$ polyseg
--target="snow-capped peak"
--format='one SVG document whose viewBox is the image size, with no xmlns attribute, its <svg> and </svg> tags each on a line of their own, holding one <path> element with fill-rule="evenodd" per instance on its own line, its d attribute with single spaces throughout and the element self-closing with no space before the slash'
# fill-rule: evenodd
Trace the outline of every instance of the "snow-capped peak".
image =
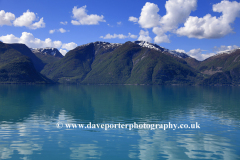
<svg viewBox="0 0 240 160">
<path fill-rule="evenodd" d="M 186 53 L 173 50 L 169 50 L 156 44 L 150 43 L 146 41 L 136 41 L 132 42 L 135 43 L 143 47 L 149 48 L 152 49 L 163 52 L 164 53 L 169 53 L 177 57 L 181 58 L 185 58 L 189 57 Z"/>
<path fill-rule="evenodd" d="M 231 50 L 227 50 L 216 52 L 218 53 L 212 56 L 217 56 L 225 54 L 230 54 L 236 51 L 237 50 L 239 50 L 240 48 L 236 48 L 236 49 Z"/>
<path fill-rule="evenodd" d="M 62 57 L 62 55 L 58 50 L 58 49 L 50 47 L 45 47 L 47 48 L 31 48 L 32 52 L 35 53 L 40 53 L 46 55 L 51 55 L 57 57 Z"/>
<path fill-rule="evenodd" d="M 110 48 L 111 46 L 111 48 L 120 46 L 121 45 L 123 44 L 119 43 L 112 43 L 106 42 L 99 41 L 95 42 L 95 45 L 103 45 L 104 48 Z"/>
<path fill-rule="evenodd" d="M 163 51 L 166 49 L 155 44 L 150 43 L 146 41 L 134 41 L 133 43 L 140 45 L 140 46 L 152 49 L 159 51 Z"/>
</svg>

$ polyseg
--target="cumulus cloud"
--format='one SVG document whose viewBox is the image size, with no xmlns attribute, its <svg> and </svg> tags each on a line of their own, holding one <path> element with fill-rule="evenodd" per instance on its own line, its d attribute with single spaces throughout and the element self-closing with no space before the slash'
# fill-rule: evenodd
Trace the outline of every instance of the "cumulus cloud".
<svg viewBox="0 0 240 160">
<path fill-rule="evenodd" d="M 30 12 L 28 9 L 27 12 L 24 12 L 23 15 L 22 15 L 14 20 L 13 24 L 15 25 L 13 26 L 23 27 L 23 26 L 27 27 L 31 29 L 44 28 L 45 26 L 45 24 L 42 17 L 38 22 L 33 23 L 35 22 L 33 21 L 37 21 L 38 19 L 35 14 L 34 12 Z"/>
<path fill-rule="evenodd" d="M 149 36 L 149 32 L 148 31 L 140 30 L 139 36 L 138 40 L 140 41 L 144 41 L 151 42 L 152 40 L 153 39 Z"/>
<path fill-rule="evenodd" d="M 49 31 L 50 34 L 53 34 L 55 32 L 61 32 L 62 33 L 69 32 L 69 30 L 66 30 L 62 28 L 58 29 L 54 29 Z"/>
<path fill-rule="evenodd" d="M 177 26 L 181 23 L 184 23 L 189 16 L 191 12 L 192 11 L 196 9 L 197 1 L 195 0 L 190 1 L 188 0 L 168 0 L 165 5 L 166 11 L 166 15 L 163 16 L 160 20 L 160 25 L 156 27 L 154 27 L 152 31 L 156 34 L 156 38 L 155 36 L 154 41 L 156 43 L 161 43 L 165 42 L 166 43 L 170 43 L 169 35 L 165 34 L 168 32 L 175 32 L 173 31 L 179 27 Z"/>
<path fill-rule="evenodd" d="M 12 34 L 9 34 L 5 36 L 1 36 L 0 39 L 2 42 L 7 43 L 19 43 L 20 42 L 20 38 L 17 37 Z"/>
<path fill-rule="evenodd" d="M 108 33 L 108 34 L 104 36 L 100 36 L 100 38 L 107 39 L 112 39 L 117 38 L 122 39 L 131 38 L 136 39 L 137 37 L 137 35 L 134 35 L 130 33 L 127 34 L 129 35 L 118 34 L 114 34 L 112 35 Z"/>
<path fill-rule="evenodd" d="M 77 44 L 73 42 L 69 42 L 71 43 L 64 43 L 61 48 L 69 50 L 71 50 L 77 47 Z"/>
<path fill-rule="evenodd" d="M 215 46 L 214 49 L 217 53 L 225 52 L 228 51 L 232 50 L 237 49 L 240 47 L 236 45 L 227 46 L 223 45 L 219 47 Z"/>
<path fill-rule="evenodd" d="M 170 43 L 169 36 L 165 34 L 165 30 L 164 32 L 163 28 L 159 27 L 154 27 L 152 31 L 157 35 L 154 39 L 154 42 L 157 43 L 161 43 L 165 42 L 166 43 Z"/>
<path fill-rule="evenodd" d="M 182 36 L 186 36 L 190 38 L 196 38 L 200 39 L 205 38 L 209 39 L 214 38 L 220 38 L 228 34 L 233 32 L 233 28 L 231 25 L 237 17 L 240 17 L 240 2 L 233 1 L 223 0 L 219 3 L 213 5 L 213 11 L 223 14 L 219 17 L 213 16 L 208 14 L 201 18 L 197 17 L 190 16 L 192 11 L 196 10 L 197 4 L 197 0 L 167 0 L 165 6 L 166 10 L 166 14 L 163 16 L 158 15 L 159 9 L 156 4 L 148 2 L 143 6 L 139 19 L 135 17 L 129 17 L 129 21 L 133 21 L 134 22 L 138 21 L 139 25 L 143 28 L 151 28 L 153 33 L 157 35 L 154 39 L 154 43 L 170 43 L 170 33 L 176 34 Z M 179 24 L 184 24 L 184 26 L 179 28 Z"/>
<path fill-rule="evenodd" d="M 67 51 L 68 50 L 60 49 L 59 51 L 64 57 L 66 55 Z"/>
<path fill-rule="evenodd" d="M 32 33 L 24 32 L 22 32 L 22 36 L 21 37 L 17 37 L 12 34 L 9 34 L 5 36 L 1 36 L 0 39 L 2 41 L 5 43 L 21 43 L 25 44 L 29 47 L 34 48 L 42 48 L 49 47 L 60 48 L 62 44 L 62 42 L 60 41 L 53 41 L 49 38 L 46 38 L 44 41 L 34 37 Z"/>
<path fill-rule="evenodd" d="M 0 39 L 2 41 L 5 43 L 22 43 L 27 45 L 28 47 L 33 48 L 43 48 L 50 47 L 57 48 L 61 48 L 59 51 L 64 57 L 67 52 L 67 50 L 69 50 L 73 49 L 77 47 L 77 44 L 73 42 L 61 44 L 63 43 L 60 41 L 53 41 L 49 38 L 44 39 L 46 40 L 41 40 L 37 38 L 34 37 L 32 33 L 24 32 L 22 32 L 22 36 L 21 37 L 17 37 L 12 34 L 7 35 L 5 36 L 1 36 Z"/>
<path fill-rule="evenodd" d="M 106 22 L 103 15 L 100 16 L 95 14 L 88 15 L 87 12 L 86 7 L 88 6 L 84 5 L 86 6 L 83 6 L 79 8 L 78 9 L 75 5 L 72 11 L 73 15 L 73 18 L 76 20 L 72 20 L 71 23 L 74 25 L 98 25 L 100 21 L 101 22 Z"/>
<path fill-rule="evenodd" d="M 139 36 L 135 35 L 134 35 L 130 33 L 128 33 L 128 37 L 135 39 Z"/>
<path fill-rule="evenodd" d="M 11 26 L 12 25 L 12 21 L 15 20 L 15 15 L 9 12 L 4 12 L 6 11 L 2 10 L 0 12 L 0 26 L 7 25 Z"/>
<path fill-rule="evenodd" d="M 49 33 L 52 34 L 57 30 L 54 29 L 52 30 L 50 30 Z"/>
<path fill-rule="evenodd" d="M 179 49 L 174 50 L 180 53 L 186 53 L 185 50 Z"/>
<path fill-rule="evenodd" d="M 102 35 L 100 38 L 107 39 L 111 39 L 116 38 L 123 39 L 127 38 L 127 36 L 122 34 L 114 34 L 112 35 L 108 33 L 107 35 L 103 37 Z"/>
<path fill-rule="evenodd" d="M 61 28 L 58 30 L 62 33 L 68 32 L 64 29 L 62 28 Z"/>
<path fill-rule="evenodd" d="M 236 49 L 240 48 L 238 47 L 240 46 L 234 45 L 227 46 L 223 45 L 219 47 L 215 46 L 213 49 L 213 52 L 211 53 L 202 53 L 207 51 L 205 50 L 203 50 L 199 48 L 197 49 L 193 49 L 187 52 L 184 50 L 180 49 L 176 49 L 175 51 L 188 54 L 190 56 L 200 61 L 202 61 L 206 59 L 219 53 L 224 53 L 222 52 L 230 51 Z"/>
<path fill-rule="evenodd" d="M 129 21 L 134 22 L 134 23 L 138 22 L 138 18 L 131 16 L 130 16 L 128 20 Z"/>
<path fill-rule="evenodd" d="M 216 54 L 217 53 L 202 53 L 206 50 L 203 50 L 199 48 L 197 49 L 193 49 L 188 52 L 183 51 L 185 50 L 180 50 L 180 51 L 189 55 L 189 56 L 194 58 L 200 61 L 202 61 Z M 179 50 L 178 48 L 176 51 Z"/>
<path fill-rule="evenodd" d="M 174 32 L 178 28 L 179 24 L 184 23 L 189 16 L 191 12 L 192 11 L 196 9 L 197 4 L 197 0 L 168 0 L 165 5 L 166 10 L 166 14 L 162 17 L 158 14 L 159 10 L 158 6 L 156 4 L 148 2 L 143 6 L 140 17 L 138 22 L 142 28 L 152 28 L 153 33 L 155 33 L 156 37 L 154 38 L 154 42 L 157 43 L 164 43 L 162 42 L 168 43 L 170 42 L 169 37 L 169 35 L 167 35 L 167 32 Z M 133 18 L 132 18 L 132 20 L 138 20 Z M 129 19 L 130 21 L 130 16 Z"/>
<path fill-rule="evenodd" d="M 160 16 L 159 13 L 158 15 L 159 9 L 157 5 L 153 3 L 147 2 L 143 7 L 141 13 L 140 18 L 139 16 L 139 20 L 138 22 L 142 28 L 150 28 L 158 26 L 160 23 Z"/>
<path fill-rule="evenodd" d="M 213 11 L 216 12 L 222 13 L 223 14 L 219 17 L 213 16 L 209 14 L 206 15 L 202 18 L 190 16 L 184 24 L 184 27 L 179 28 L 176 33 L 182 36 L 186 36 L 190 38 L 196 38 L 200 39 L 207 38 L 209 39 L 214 38 L 219 38 L 233 32 L 233 27 L 232 29 L 231 25 L 235 20 L 236 18 L 240 16 L 240 3 L 239 3 L 235 1 L 232 2 L 225 0 L 213 5 Z"/>
<path fill-rule="evenodd" d="M 66 21 L 62 22 L 60 22 L 60 24 L 67 25 L 69 23 Z"/>
<path fill-rule="evenodd" d="M 166 11 L 166 15 L 163 16 L 160 21 L 162 27 L 164 31 L 172 31 L 172 30 L 177 28 L 180 23 L 184 23 L 189 16 L 191 12 L 195 10 L 197 5 L 197 0 L 168 0 L 165 5 Z"/>
</svg>

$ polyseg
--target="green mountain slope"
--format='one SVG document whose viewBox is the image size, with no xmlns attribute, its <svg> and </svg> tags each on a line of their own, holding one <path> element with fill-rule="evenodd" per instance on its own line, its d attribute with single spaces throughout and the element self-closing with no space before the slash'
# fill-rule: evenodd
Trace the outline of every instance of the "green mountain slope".
<svg viewBox="0 0 240 160">
<path fill-rule="evenodd" d="M 92 42 L 91 44 L 84 46 L 80 46 L 68 52 L 65 57 L 58 61 L 54 63 L 49 64 L 45 66 L 41 73 L 56 82 L 64 83 L 68 82 L 75 83 L 81 81 L 86 77 L 87 73 L 91 71 L 91 65 L 93 61 L 94 57 L 94 45 Z"/>
<path fill-rule="evenodd" d="M 132 42 L 127 42 L 122 45 L 113 45 L 108 43 L 106 44 L 102 43 L 99 47 L 100 42 L 96 42 L 90 44 L 78 47 L 66 54 L 66 56 L 59 61 L 45 66 L 41 73 L 54 81 L 62 83 L 72 83 L 95 84 L 194 84 L 198 77 L 198 72 L 189 66 L 185 61 L 171 55 L 168 55 L 156 50 L 141 46 Z"/>
<path fill-rule="evenodd" d="M 48 54 L 34 53 L 25 45 L 21 44 L 8 44 L 0 43 L 0 83 L 52 83 L 50 82 L 65 83 L 94 84 L 120 84 L 171 85 L 175 84 L 200 85 L 240 85 L 240 49 L 238 49 L 214 56 L 202 61 L 198 61 L 183 54 L 168 50 L 151 43 L 139 41 L 127 42 L 123 44 L 116 44 L 105 42 L 96 42 L 80 46 L 68 52 L 64 58 L 52 56 L 53 50 L 51 47 Z"/>
<path fill-rule="evenodd" d="M 113 51 L 107 52 L 103 54 L 97 54 L 94 61 L 92 65 L 92 69 L 82 83 L 96 84 L 123 84 L 130 78 L 133 65 L 132 61 L 132 57 L 136 54 L 141 51 L 141 47 L 135 44 L 130 42 L 127 42 L 121 46 L 117 48 Z"/>
<path fill-rule="evenodd" d="M 22 54 L 30 58 L 33 63 L 34 66 L 37 71 L 40 72 L 43 68 L 46 65 L 41 61 L 43 60 L 41 60 L 34 54 L 32 52 L 25 44 L 7 44 L 11 47 L 18 51 Z"/>
<path fill-rule="evenodd" d="M 58 50 L 59 49 L 54 48 L 50 48 L 48 47 L 46 48 L 37 48 L 31 49 L 32 53 L 33 53 L 44 63 L 44 67 L 47 64 L 55 62 L 59 60 L 64 57 Z"/>
<path fill-rule="evenodd" d="M 142 53 L 137 56 L 133 59 L 134 65 L 130 79 L 129 78 L 128 83 L 135 84 L 135 83 L 140 84 L 162 84 L 160 85 L 169 84 L 194 84 L 197 79 L 197 71 L 193 69 L 185 63 L 177 58 L 178 57 L 169 56 L 160 52 L 154 51 L 155 50 L 150 50 L 145 48 Z"/>
<path fill-rule="evenodd" d="M 43 76 L 38 72 L 36 70 L 30 58 L 24 55 L 10 45 L 2 43 L 0 43 L 0 83 L 51 83 L 51 80 L 48 79 Z"/>
<path fill-rule="evenodd" d="M 204 74 L 208 75 L 208 79 L 207 77 L 202 83 L 204 85 L 240 85 L 240 49 L 236 49 L 230 53 L 225 53 L 215 56 L 209 58 L 204 61 L 199 65 L 198 69 Z"/>
</svg>

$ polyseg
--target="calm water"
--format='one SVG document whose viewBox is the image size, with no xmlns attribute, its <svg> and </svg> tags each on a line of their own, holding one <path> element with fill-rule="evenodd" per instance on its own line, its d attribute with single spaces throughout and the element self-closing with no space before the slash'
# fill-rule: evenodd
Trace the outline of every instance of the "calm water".
<svg viewBox="0 0 240 160">
<path fill-rule="evenodd" d="M 146 160 L 169 159 L 225 159 L 229 160 L 240 159 L 240 87 L 205 87 L 155 86 L 92 86 L 60 85 L 38 85 L 34 86 L 28 85 L 0 85 L 0 159 L 48 160 L 55 159 L 61 160 L 74 159 L 88 159 L 119 160 L 135 159 Z M 135 122 L 138 124 L 175 124 L 192 124 L 198 122 L 200 128 L 173 129 L 169 128 L 165 130 L 160 128 L 153 130 L 145 128 L 139 129 L 120 128 L 107 130 L 100 128 L 67 128 L 65 124 L 89 124 L 90 122 L 93 124 L 130 124 Z M 57 123 L 64 125 L 59 129 Z"/>
</svg>

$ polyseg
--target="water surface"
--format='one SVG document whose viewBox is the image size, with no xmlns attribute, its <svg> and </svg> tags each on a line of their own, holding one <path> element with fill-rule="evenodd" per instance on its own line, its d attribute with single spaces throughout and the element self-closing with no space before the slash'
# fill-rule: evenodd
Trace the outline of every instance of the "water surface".
<svg viewBox="0 0 240 160">
<path fill-rule="evenodd" d="M 133 159 L 147 160 L 168 159 L 240 159 L 240 142 L 239 138 L 240 132 L 240 87 L 197 87 L 175 86 L 126 86 L 68 85 L 0 85 L 0 159 L 21 159 L 28 160 L 57 159 L 61 160 L 72 159 L 102 159 L 107 160 L 118 159 L 122 160 Z M 127 128 L 106 130 L 99 128 L 74 128 L 69 129 L 64 126 L 60 129 L 55 125 L 59 123 L 66 124 L 107 124 L 114 123 L 129 124 L 133 123 L 142 124 L 166 124 L 170 122 L 172 124 L 190 124 L 198 122 L 201 128 L 193 129 L 157 129 L 153 130 L 149 129 L 131 129 Z"/>
</svg>

